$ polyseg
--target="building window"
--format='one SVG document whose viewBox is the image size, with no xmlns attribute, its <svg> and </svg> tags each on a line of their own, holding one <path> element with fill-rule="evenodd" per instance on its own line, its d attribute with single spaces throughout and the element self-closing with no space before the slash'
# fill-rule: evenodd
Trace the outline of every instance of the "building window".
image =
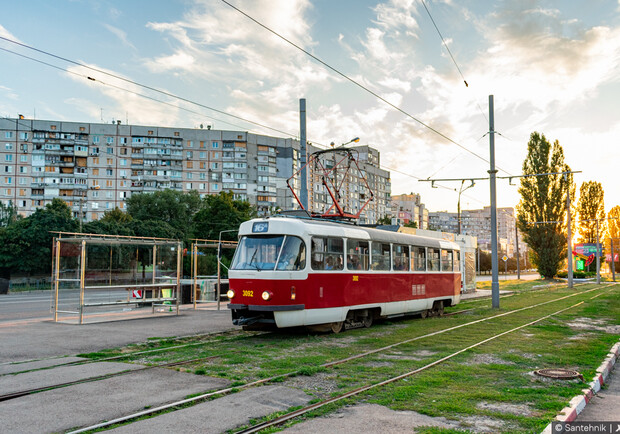
<svg viewBox="0 0 620 434">
<path fill-rule="evenodd" d="M 100 141 L 100 137 L 98 136 L 94 136 L 93 138 L 93 142 L 94 144 L 98 144 Z"/>
<path fill-rule="evenodd" d="M 193 179 L 193 173 L 189 172 L 188 174 L 187 172 L 187 179 Z"/>
<path fill-rule="evenodd" d="M 99 175 L 99 169 L 97 168 L 93 168 L 92 170 L 92 174 L 95 175 Z"/>
<path fill-rule="evenodd" d="M 154 131 L 150 130 L 146 133 L 149 135 L 153 135 L 153 132 Z"/>
<path fill-rule="evenodd" d="M 9 139 L 13 137 L 13 132 L 9 131 L 6 131 L 5 134 L 5 138 Z"/>
<path fill-rule="evenodd" d="M 188 140 L 187 142 L 187 146 L 191 148 L 193 147 L 193 141 Z"/>
<path fill-rule="evenodd" d="M 212 142 L 212 149 L 216 149 L 219 148 L 219 143 L 217 142 Z"/>
<path fill-rule="evenodd" d="M 189 168 L 193 168 L 193 162 L 191 161 L 187 161 L 187 166 L 188 170 Z"/>
<path fill-rule="evenodd" d="M 190 159 L 193 158 L 193 153 L 192 151 L 188 151 L 186 154 L 186 158 Z"/>
<path fill-rule="evenodd" d="M 216 162 L 215 162 L 211 164 L 211 168 L 214 169 L 214 170 L 219 168 L 219 164 Z M 6 160 L 9 161 L 11 160 Z M 9 157 L 8 155 L 7 157 Z"/>
<path fill-rule="evenodd" d="M 111 169 L 106 169 L 106 175 L 108 176 L 112 176 L 113 174 L 113 170 Z"/>
<path fill-rule="evenodd" d="M 192 188 L 192 183 L 186 183 L 186 190 L 191 190 Z"/>
<path fill-rule="evenodd" d="M 219 189 L 219 185 L 217 184 L 213 184 L 213 190 L 217 190 Z"/>
<path fill-rule="evenodd" d="M 9 154 L 5 155 L 5 161 L 8 162 L 12 162 L 13 160 L 13 156 Z"/>
</svg>

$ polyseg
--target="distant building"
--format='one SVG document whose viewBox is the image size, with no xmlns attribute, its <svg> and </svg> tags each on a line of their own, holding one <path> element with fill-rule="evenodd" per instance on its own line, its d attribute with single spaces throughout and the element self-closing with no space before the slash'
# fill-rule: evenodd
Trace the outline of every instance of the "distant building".
<svg viewBox="0 0 620 434">
<path fill-rule="evenodd" d="M 81 213 L 84 221 L 96 220 L 115 208 L 126 209 L 125 200 L 133 194 L 170 189 L 178 191 L 197 191 L 201 196 L 231 191 L 235 199 L 248 201 L 264 215 L 278 209 L 292 209 L 298 206 L 286 182 L 299 168 L 299 141 L 238 131 L 130 125 L 93 123 L 22 119 L 0 119 L 0 171 L 0 202 L 13 204 L 20 215 L 27 216 L 57 197 L 66 201 L 77 219 Z M 359 149 L 361 174 L 357 174 L 350 179 L 351 194 L 347 199 L 352 207 L 363 201 L 353 186 L 360 175 L 366 175 L 375 192 L 375 200 L 362 213 L 362 223 L 373 223 L 385 214 L 391 189 L 389 172 L 379 168 L 379 151 L 363 145 Z M 309 182 L 309 196 L 314 205 L 332 204 L 321 190 L 312 191 L 313 182 Z M 290 181 L 299 195 L 299 180 Z"/>
<path fill-rule="evenodd" d="M 429 213 L 424 204 L 422 203 L 420 194 L 411 193 L 392 196 L 391 201 L 391 206 L 392 224 L 403 225 L 413 221 L 417 223 L 417 227 L 421 229 L 429 229 Z"/>
<path fill-rule="evenodd" d="M 461 233 L 465 235 L 476 236 L 479 247 L 484 250 L 491 250 L 491 226 L 490 207 L 484 207 L 483 209 L 477 210 L 465 210 L 461 211 Z M 499 251 L 504 253 L 509 257 L 516 255 L 516 220 L 513 207 L 509 207 L 497 209 L 498 245 Z M 431 229 L 458 234 L 458 214 L 445 211 L 429 213 L 429 225 Z M 522 244 L 521 238 L 518 243 Z"/>
</svg>

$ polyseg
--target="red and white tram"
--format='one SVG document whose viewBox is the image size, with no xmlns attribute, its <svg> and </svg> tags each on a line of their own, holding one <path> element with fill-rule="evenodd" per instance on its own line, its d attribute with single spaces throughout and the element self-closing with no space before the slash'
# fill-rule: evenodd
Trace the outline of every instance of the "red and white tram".
<svg viewBox="0 0 620 434">
<path fill-rule="evenodd" d="M 244 222 L 239 229 L 240 240 L 229 273 L 229 295 L 233 322 L 246 328 L 285 327 L 307 326 L 319 330 L 339 332 L 345 323 L 370 326 L 374 319 L 419 313 L 423 316 L 442 313 L 444 307 L 456 304 L 460 299 L 461 278 L 459 269 L 460 253 L 458 244 L 442 240 L 327 221 L 287 217 L 272 217 Z"/>
</svg>

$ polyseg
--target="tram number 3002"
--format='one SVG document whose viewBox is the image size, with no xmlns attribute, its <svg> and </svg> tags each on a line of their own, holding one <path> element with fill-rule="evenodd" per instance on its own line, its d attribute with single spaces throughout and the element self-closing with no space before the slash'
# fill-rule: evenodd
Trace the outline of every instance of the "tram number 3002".
<svg viewBox="0 0 620 434">
<path fill-rule="evenodd" d="M 244 297 L 253 297 L 253 291 L 251 290 L 243 290 L 243 293 L 242 293 Z"/>
</svg>

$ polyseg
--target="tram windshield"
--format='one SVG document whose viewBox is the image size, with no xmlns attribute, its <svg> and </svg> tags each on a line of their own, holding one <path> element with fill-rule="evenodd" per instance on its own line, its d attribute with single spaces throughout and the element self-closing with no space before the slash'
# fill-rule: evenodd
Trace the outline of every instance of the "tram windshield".
<svg viewBox="0 0 620 434">
<path fill-rule="evenodd" d="M 305 268 L 305 244 L 300 238 L 292 236 L 275 235 L 253 236 L 245 236 L 241 238 L 230 268 L 234 270 L 300 270 Z"/>
</svg>

